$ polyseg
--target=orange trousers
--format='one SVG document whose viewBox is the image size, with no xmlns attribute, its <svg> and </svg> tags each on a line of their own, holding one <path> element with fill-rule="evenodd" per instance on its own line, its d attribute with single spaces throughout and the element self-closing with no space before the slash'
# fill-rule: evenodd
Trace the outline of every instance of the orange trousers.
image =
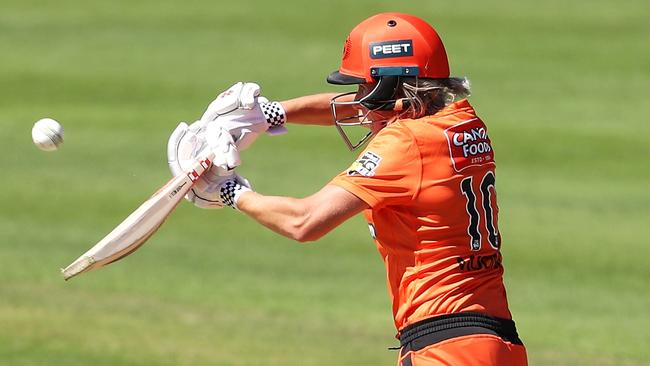
<svg viewBox="0 0 650 366">
<path fill-rule="evenodd" d="M 402 349 L 397 366 L 524 366 L 528 364 L 525 346 L 511 343 L 503 340 L 498 336 L 490 334 L 475 334 L 448 339 L 431 345 L 418 350 Z"/>
</svg>

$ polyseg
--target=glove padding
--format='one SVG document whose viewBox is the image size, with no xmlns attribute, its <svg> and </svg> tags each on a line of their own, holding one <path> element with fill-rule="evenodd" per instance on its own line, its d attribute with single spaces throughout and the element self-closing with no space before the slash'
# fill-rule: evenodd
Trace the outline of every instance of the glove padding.
<svg viewBox="0 0 650 366">
<path fill-rule="evenodd" d="M 286 113 L 279 102 L 270 102 L 265 98 L 260 96 L 260 88 L 258 84 L 238 82 L 227 90 L 221 93 L 214 101 L 210 103 L 200 120 L 206 127 L 214 123 L 229 131 L 233 137 L 237 148 L 241 151 L 246 149 L 264 132 L 274 135 L 282 134 L 288 132 L 284 125 L 286 118 Z"/>
<path fill-rule="evenodd" d="M 230 134 L 226 130 L 215 125 L 209 129 L 211 133 L 207 134 L 203 131 L 202 122 L 198 121 L 189 126 L 185 122 L 181 122 L 171 135 L 168 141 L 168 164 L 173 176 L 186 173 L 191 167 L 193 162 L 204 154 L 209 149 L 215 152 L 215 156 L 212 167 L 199 178 L 185 197 L 189 201 L 201 208 L 222 208 L 224 205 L 215 186 L 223 180 L 232 177 L 234 168 L 241 164 L 239 153 Z"/>
</svg>

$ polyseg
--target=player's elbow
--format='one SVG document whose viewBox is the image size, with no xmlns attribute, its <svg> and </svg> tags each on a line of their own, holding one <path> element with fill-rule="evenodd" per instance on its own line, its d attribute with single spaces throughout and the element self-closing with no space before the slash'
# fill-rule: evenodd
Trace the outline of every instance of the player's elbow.
<svg viewBox="0 0 650 366">
<path fill-rule="evenodd" d="M 319 239 L 323 236 L 323 234 L 318 232 L 312 231 L 302 230 L 294 233 L 295 234 L 291 237 L 296 241 L 302 243 L 306 243 L 315 241 Z"/>
<path fill-rule="evenodd" d="M 312 242 L 318 240 L 327 233 L 322 230 L 322 226 L 312 220 L 310 220 L 310 216 L 308 214 L 296 219 L 292 224 L 290 230 L 290 238 L 298 242 L 303 243 Z"/>
</svg>

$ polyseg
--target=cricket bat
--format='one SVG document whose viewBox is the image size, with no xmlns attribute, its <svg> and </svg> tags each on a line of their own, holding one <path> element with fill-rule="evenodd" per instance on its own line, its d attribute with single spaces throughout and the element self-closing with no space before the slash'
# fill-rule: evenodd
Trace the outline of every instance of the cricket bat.
<svg viewBox="0 0 650 366">
<path fill-rule="evenodd" d="M 193 186 L 195 181 L 210 167 L 215 156 L 214 152 L 209 152 L 203 157 L 196 160 L 188 171 L 173 178 L 155 193 L 108 234 L 89 250 L 73 262 L 62 271 L 64 279 L 67 280 L 81 273 L 105 266 L 127 256 L 132 253 L 145 243 L 158 229 Z"/>
</svg>

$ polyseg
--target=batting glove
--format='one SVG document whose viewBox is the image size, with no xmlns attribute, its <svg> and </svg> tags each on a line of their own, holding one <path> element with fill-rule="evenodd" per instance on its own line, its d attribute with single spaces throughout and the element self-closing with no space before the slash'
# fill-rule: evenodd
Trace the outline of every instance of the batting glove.
<svg viewBox="0 0 650 366">
<path fill-rule="evenodd" d="M 258 84 L 238 82 L 227 90 L 220 94 L 207 108 L 200 120 L 205 126 L 216 125 L 228 130 L 233 137 L 236 145 L 240 151 L 248 148 L 261 134 L 265 132 L 271 135 L 285 134 L 287 130 L 284 126 L 286 119 L 286 114 L 280 102 L 270 102 L 265 98 L 260 96 L 261 89 Z"/>
<path fill-rule="evenodd" d="M 205 131 L 201 131 L 200 122 L 196 122 L 189 126 L 182 121 L 171 135 L 168 141 L 168 163 L 170 170 L 174 176 L 182 174 L 190 168 L 195 160 L 203 156 L 205 151 L 211 150 L 215 152 L 212 166 L 195 182 L 192 188 L 184 198 L 201 208 L 221 208 L 225 205 L 221 200 L 217 185 L 221 183 L 227 178 L 231 178 L 235 167 L 239 166 L 241 162 L 238 151 L 230 134 L 225 129 L 214 127 L 211 131 L 211 138 L 207 139 Z"/>
</svg>

